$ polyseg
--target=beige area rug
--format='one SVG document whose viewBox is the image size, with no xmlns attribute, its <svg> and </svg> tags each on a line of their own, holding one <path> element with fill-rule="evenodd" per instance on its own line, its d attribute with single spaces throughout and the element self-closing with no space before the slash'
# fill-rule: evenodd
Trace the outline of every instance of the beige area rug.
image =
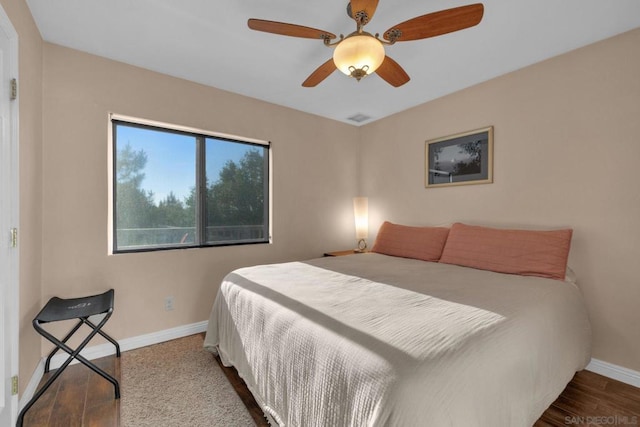
<svg viewBox="0 0 640 427">
<path fill-rule="evenodd" d="M 203 349 L 203 337 L 199 334 L 126 352 L 121 355 L 121 426 L 126 427 L 168 427 L 251 426 L 255 426 L 253 419 L 211 354 Z"/>
</svg>

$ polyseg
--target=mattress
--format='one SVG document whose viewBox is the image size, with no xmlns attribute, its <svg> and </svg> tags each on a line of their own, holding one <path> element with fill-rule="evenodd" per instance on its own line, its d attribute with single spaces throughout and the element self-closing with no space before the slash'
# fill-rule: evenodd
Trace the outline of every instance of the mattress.
<svg viewBox="0 0 640 427">
<path fill-rule="evenodd" d="M 590 360 L 590 327 L 579 289 L 572 283 L 536 277 L 526 277 L 372 253 L 242 268 L 226 276 L 214 301 L 204 346 L 219 356 L 225 365 L 234 366 L 272 423 L 282 426 L 531 426 L 562 391 L 576 371 L 583 369 Z"/>
</svg>

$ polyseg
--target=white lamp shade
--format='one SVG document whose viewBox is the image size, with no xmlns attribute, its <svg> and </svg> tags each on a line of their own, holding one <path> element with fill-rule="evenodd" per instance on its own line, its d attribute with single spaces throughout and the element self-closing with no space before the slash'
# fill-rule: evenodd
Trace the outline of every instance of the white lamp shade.
<svg viewBox="0 0 640 427">
<path fill-rule="evenodd" d="M 381 65 L 385 57 L 385 52 L 382 43 L 371 35 L 360 34 L 348 37 L 341 41 L 336 47 L 333 54 L 333 59 L 336 66 L 341 72 L 347 75 L 351 75 L 350 67 L 357 69 L 362 69 L 367 65 L 366 73 L 371 75 Z"/>
<path fill-rule="evenodd" d="M 366 239 L 368 236 L 368 197 L 357 197 L 353 199 L 354 211 L 355 223 L 356 235 L 356 239 Z"/>
</svg>

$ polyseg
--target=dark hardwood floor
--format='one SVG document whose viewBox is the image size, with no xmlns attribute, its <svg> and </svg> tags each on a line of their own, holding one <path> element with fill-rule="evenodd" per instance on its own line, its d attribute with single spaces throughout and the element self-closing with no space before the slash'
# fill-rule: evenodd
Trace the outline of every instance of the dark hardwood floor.
<svg viewBox="0 0 640 427">
<path fill-rule="evenodd" d="M 636 427 L 640 426 L 640 389 L 589 371 L 584 370 L 577 373 L 556 401 L 550 406 L 536 423 L 534 427 L 553 426 L 632 426 Z"/>
<path fill-rule="evenodd" d="M 578 372 L 564 391 L 535 424 L 534 427 L 565 426 L 640 427 L 640 389 L 588 371 Z M 114 399 L 113 386 L 81 364 L 71 365 L 31 409 L 25 418 L 24 427 L 65 426 L 119 427 L 120 423 L 119 416 L 119 401 Z M 268 426 L 260 408 L 235 369 L 223 367 L 217 357 L 216 360 L 244 403 L 258 426 Z M 120 360 L 112 356 L 93 361 L 99 366 L 119 379 L 120 375 Z"/>
<path fill-rule="evenodd" d="M 112 384 L 95 373 L 85 366 L 78 363 L 68 367 L 26 414 L 23 425 L 25 427 L 79 427 L 83 426 L 100 427 L 117 427 L 121 424 L 119 418 L 120 412 L 119 400 L 114 399 L 114 388 Z M 96 365 L 119 380 L 120 376 L 120 360 L 116 355 L 93 360 Z M 41 387 L 53 371 L 43 376 Z"/>
</svg>

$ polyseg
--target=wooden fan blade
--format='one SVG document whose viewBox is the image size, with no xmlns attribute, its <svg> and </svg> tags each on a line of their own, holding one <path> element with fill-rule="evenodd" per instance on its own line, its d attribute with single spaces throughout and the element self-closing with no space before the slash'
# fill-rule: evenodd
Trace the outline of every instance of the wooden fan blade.
<svg viewBox="0 0 640 427">
<path fill-rule="evenodd" d="M 256 19 L 248 19 L 248 27 L 253 30 L 295 37 L 318 39 L 335 39 L 336 35 L 326 31 L 318 29 L 292 24 Z"/>
<path fill-rule="evenodd" d="M 350 4 L 351 8 L 351 17 L 357 21 L 357 13 L 361 11 L 365 12 L 367 16 L 367 20 L 365 24 L 370 21 L 375 13 L 378 4 L 378 0 L 351 0 Z"/>
<path fill-rule="evenodd" d="M 334 63 L 333 58 L 331 58 L 323 64 L 314 71 L 302 84 L 303 87 L 314 87 L 320 83 L 325 79 L 337 69 Z"/>
<path fill-rule="evenodd" d="M 484 4 L 478 3 L 432 13 L 410 19 L 391 28 L 384 33 L 384 39 L 391 41 L 395 38 L 395 41 L 406 41 L 422 39 L 441 35 L 457 31 L 477 25 L 482 19 L 484 11 Z"/>
<path fill-rule="evenodd" d="M 384 56 L 386 57 L 381 65 L 376 71 L 377 74 L 388 83 L 395 87 L 401 86 L 409 81 L 410 79 L 409 75 L 405 71 L 396 61 L 392 59 L 388 56 Z"/>
</svg>

